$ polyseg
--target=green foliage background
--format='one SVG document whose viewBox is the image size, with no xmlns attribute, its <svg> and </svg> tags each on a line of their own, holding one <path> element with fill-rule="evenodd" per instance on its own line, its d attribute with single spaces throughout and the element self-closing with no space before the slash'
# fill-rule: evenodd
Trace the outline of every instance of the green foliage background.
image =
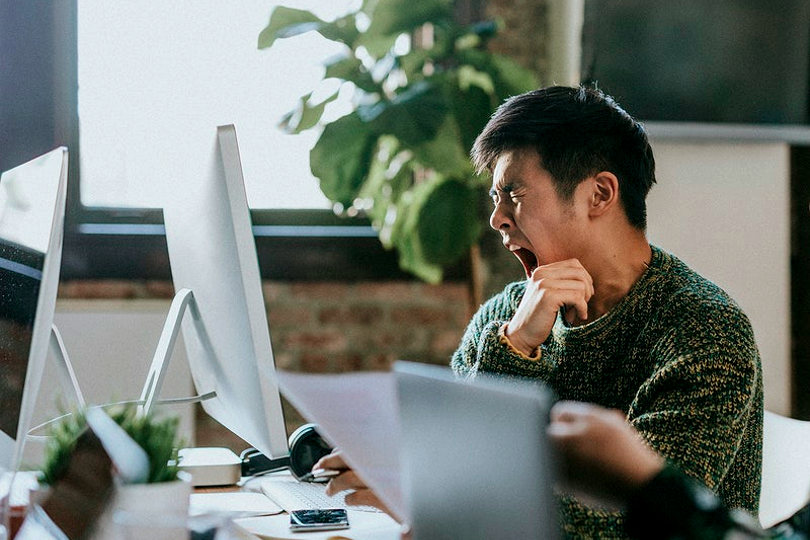
<svg viewBox="0 0 810 540">
<path fill-rule="evenodd" d="M 465 255 L 481 234 L 480 202 L 485 190 L 467 158 L 472 144 L 493 111 L 504 99 L 537 87 L 535 76 L 508 58 L 488 51 L 485 44 L 497 31 L 497 23 L 489 21 L 464 26 L 454 21 L 452 0 L 365 0 L 359 10 L 328 22 L 307 11 L 277 6 L 257 42 L 260 49 L 271 47 L 278 40 L 313 31 L 344 45 L 343 54 L 326 61 L 324 79 L 336 79 L 353 89 L 353 112 L 323 126 L 320 138 L 310 153 L 310 166 L 324 194 L 346 213 L 367 215 L 385 247 L 398 249 L 400 267 L 431 283 L 441 281 L 443 269 Z M 325 107 L 337 98 L 339 90 L 324 99 L 313 101 L 314 90 L 300 98 L 297 108 L 286 115 L 281 125 L 292 134 L 320 126 Z M 412 38 L 425 30 L 428 24 L 433 38 L 400 54 L 394 43 L 404 35 Z"/>
</svg>

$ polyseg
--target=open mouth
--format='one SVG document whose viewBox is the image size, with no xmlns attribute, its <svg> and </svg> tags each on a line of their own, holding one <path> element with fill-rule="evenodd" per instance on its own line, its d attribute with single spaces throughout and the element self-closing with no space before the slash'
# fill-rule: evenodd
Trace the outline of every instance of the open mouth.
<svg viewBox="0 0 810 540">
<path fill-rule="evenodd" d="M 533 252 L 524 248 L 519 248 L 511 252 L 520 260 L 524 268 L 527 278 L 531 276 L 533 272 L 538 266 L 537 258 Z"/>
</svg>

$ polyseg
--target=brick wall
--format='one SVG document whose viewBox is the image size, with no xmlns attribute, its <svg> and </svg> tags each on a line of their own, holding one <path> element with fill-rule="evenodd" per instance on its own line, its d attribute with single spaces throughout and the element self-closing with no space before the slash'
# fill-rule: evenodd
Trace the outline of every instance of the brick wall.
<svg viewBox="0 0 810 540">
<path fill-rule="evenodd" d="M 446 365 L 460 339 L 471 313 L 467 284 L 461 283 L 447 283 L 435 286 L 410 281 L 406 282 L 313 283 L 265 282 L 263 286 L 276 363 L 280 368 L 316 372 L 332 372 L 388 369 L 394 360 L 403 359 Z M 172 298 L 174 291 L 171 282 L 155 281 L 105 281 L 70 281 L 60 285 L 59 298 L 108 299 Z M 249 445 L 212 420 L 198 405 L 196 413 L 196 444 L 200 446 L 227 446 L 238 453 Z M 300 414 L 284 400 L 285 419 L 289 433 L 305 421 Z"/>
<path fill-rule="evenodd" d="M 435 286 L 415 282 L 368 282 L 350 283 L 328 282 L 307 283 L 285 282 L 266 282 L 263 287 L 277 366 L 285 369 L 319 372 L 387 369 L 394 360 L 402 359 L 441 364 L 446 364 L 457 344 L 472 312 L 467 285 L 463 283 L 447 283 Z M 172 298 L 173 285 L 167 282 L 115 281 L 70 281 L 60 286 L 59 298 Z"/>
</svg>

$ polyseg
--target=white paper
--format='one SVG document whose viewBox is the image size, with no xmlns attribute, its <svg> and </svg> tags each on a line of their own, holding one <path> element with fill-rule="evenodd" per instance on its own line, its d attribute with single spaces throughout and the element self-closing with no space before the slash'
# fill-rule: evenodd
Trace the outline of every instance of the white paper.
<svg viewBox="0 0 810 540">
<path fill-rule="evenodd" d="M 362 372 L 333 375 L 292 373 L 278 370 L 278 378 L 281 392 L 305 418 L 318 424 L 320 432 L 335 446 L 341 450 L 347 463 L 374 491 L 400 521 L 410 522 L 410 517 L 404 502 L 401 485 L 400 442 L 401 438 L 395 380 L 392 372 Z"/>
<path fill-rule="evenodd" d="M 210 513 L 233 513 L 245 516 L 254 516 L 278 514 L 283 511 L 278 505 L 262 493 L 240 491 L 235 492 L 209 493 L 194 493 L 190 494 L 189 515 L 194 516 Z"/>
</svg>

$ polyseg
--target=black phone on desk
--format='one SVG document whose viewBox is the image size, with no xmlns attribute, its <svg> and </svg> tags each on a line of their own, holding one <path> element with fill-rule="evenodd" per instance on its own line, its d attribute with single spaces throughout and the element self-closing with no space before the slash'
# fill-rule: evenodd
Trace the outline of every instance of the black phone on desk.
<svg viewBox="0 0 810 540">
<path fill-rule="evenodd" d="M 315 531 L 345 529 L 349 528 L 349 523 L 346 509 L 307 509 L 305 510 L 295 510 L 290 513 L 290 527 L 291 531 Z"/>
</svg>

